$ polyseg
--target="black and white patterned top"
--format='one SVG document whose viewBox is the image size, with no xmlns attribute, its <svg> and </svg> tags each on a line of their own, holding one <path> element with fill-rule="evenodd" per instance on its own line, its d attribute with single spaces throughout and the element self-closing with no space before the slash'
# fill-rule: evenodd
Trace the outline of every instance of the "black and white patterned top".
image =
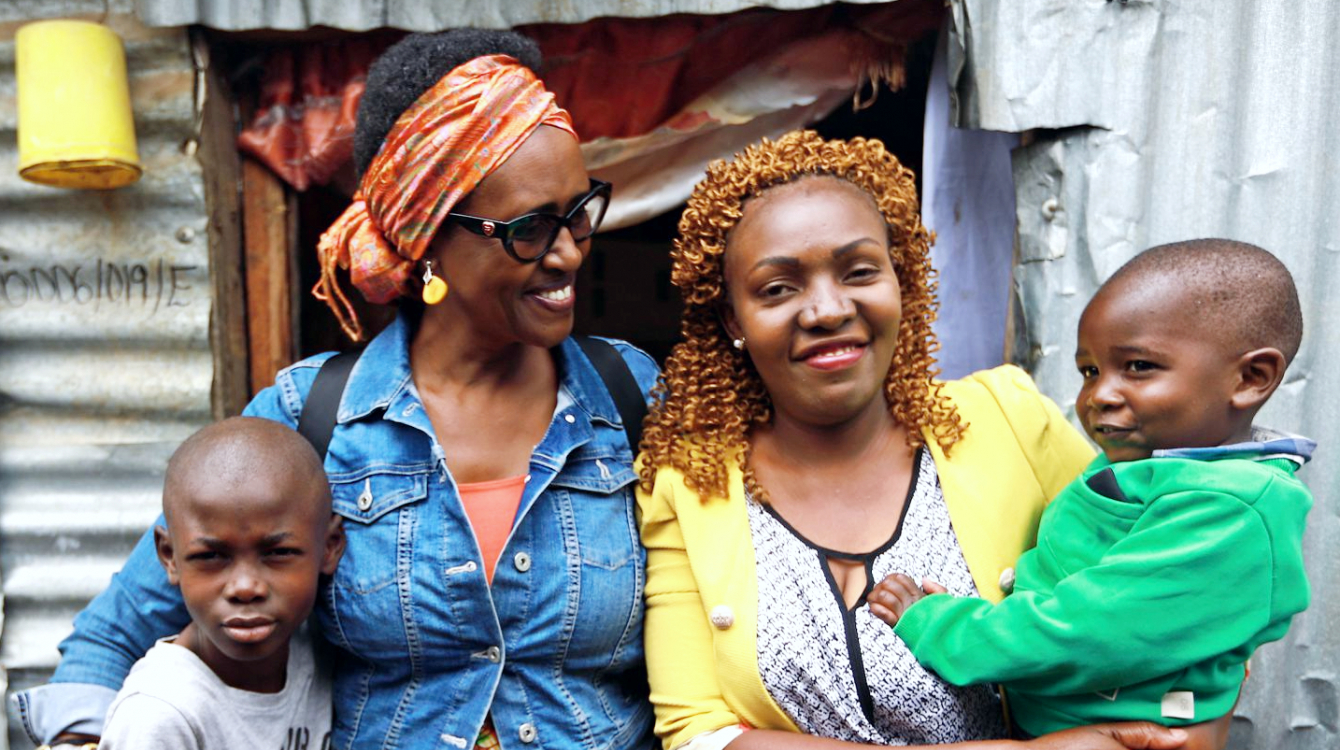
<svg viewBox="0 0 1340 750">
<path fill-rule="evenodd" d="M 919 582 L 924 576 L 941 583 L 955 596 L 978 595 L 948 517 L 934 463 L 928 452 L 920 450 L 914 462 L 918 469 L 904 508 L 904 515 L 890 540 L 876 550 L 856 555 L 822 548 L 805 539 L 769 507 L 749 500 L 749 518 L 755 551 L 759 596 L 757 645 L 761 678 L 771 696 L 805 734 L 881 745 L 936 744 L 1005 737 L 999 700 L 990 686 L 954 688 L 923 669 L 893 629 L 871 613 L 865 599 L 872 586 L 893 572 L 903 572 Z M 854 610 L 847 609 L 827 559 L 862 560 L 869 582 Z"/>
</svg>

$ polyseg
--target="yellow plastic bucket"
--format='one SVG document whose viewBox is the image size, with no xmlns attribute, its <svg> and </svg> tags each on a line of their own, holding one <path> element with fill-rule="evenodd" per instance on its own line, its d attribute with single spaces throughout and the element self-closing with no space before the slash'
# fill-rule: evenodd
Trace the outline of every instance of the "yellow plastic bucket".
<svg viewBox="0 0 1340 750">
<path fill-rule="evenodd" d="M 124 52 L 120 38 L 109 28 L 92 22 L 69 20 L 47 20 L 24 25 L 16 33 L 16 67 L 18 116 L 19 173 L 25 180 L 59 187 L 101 189 L 117 188 L 135 182 L 142 173 L 137 151 Z"/>
</svg>

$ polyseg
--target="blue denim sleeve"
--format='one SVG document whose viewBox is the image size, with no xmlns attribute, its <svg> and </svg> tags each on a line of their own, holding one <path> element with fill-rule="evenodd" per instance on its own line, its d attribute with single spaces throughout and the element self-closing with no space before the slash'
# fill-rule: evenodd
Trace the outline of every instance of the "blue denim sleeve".
<svg viewBox="0 0 1340 750">
<path fill-rule="evenodd" d="M 149 650 L 157 639 L 180 632 L 190 620 L 178 591 L 169 583 L 156 555 L 152 528 L 141 537 L 121 571 L 114 575 L 109 586 L 90 603 L 74 620 L 74 632 L 60 644 L 62 659 L 51 682 L 88 683 L 118 689 L 132 665 Z M 154 526 L 162 526 L 165 522 L 160 514 Z"/>
<path fill-rule="evenodd" d="M 133 664 L 159 639 L 180 632 L 190 620 L 177 589 L 170 584 L 156 556 L 152 528 L 143 535 L 120 572 L 114 575 L 107 589 L 97 596 L 75 619 L 73 632 L 60 645 L 61 661 L 49 684 L 17 694 L 14 700 L 26 730 L 35 743 L 47 743 L 63 731 L 100 736 L 106 711 Z M 275 385 L 264 390 L 243 410 L 245 415 L 267 418 L 294 425 L 301 395 L 290 370 L 282 371 Z M 302 378 L 308 387 L 315 368 L 307 367 Z M 154 526 L 165 524 L 161 514 Z"/>
<path fill-rule="evenodd" d="M 18 693 L 11 697 L 22 726 L 31 741 L 36 745 L 48 744 L 58 735 L 65 732 L 97 736 L 101 734 L 105 716 L 118 691 L 99 685 L 72 683 L 53 683 Z"/>
</svg>

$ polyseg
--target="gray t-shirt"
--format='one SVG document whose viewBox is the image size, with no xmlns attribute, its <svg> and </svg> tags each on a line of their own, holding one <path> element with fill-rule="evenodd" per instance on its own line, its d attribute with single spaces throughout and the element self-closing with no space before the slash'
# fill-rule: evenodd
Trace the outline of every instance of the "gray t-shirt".
<svg viewBox="0 0 1340 750">
<path fill-rule="evenodd" d="M 300 632 L 291 640 L 286 685 L 279 693 L 268 694 L 236 689 L 225 684 L 191 650 L 172 644 L 172 638 L 160 640 L 132 669 L 109 711 L 100 746 L 101 750 L 233 750 L 257 748 L 280 748 L 284 750 L 324 750 L 329 747 L 331 720 L 331 687 L 328 673 L 317 669 L 310 641 Z"/>
</svg>

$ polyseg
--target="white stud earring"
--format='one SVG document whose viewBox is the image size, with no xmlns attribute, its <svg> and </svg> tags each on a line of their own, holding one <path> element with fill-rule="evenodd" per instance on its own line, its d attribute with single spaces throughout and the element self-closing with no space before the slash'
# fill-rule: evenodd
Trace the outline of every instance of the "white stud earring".
<svg viewBox="0 0 1340 750">
<path fill-rule="evenodd" d="M 745 349 L 745 339 L 742 337 L 733 339 L 732 344 L 735 349 L 742 351 Z"/>
</svg>

